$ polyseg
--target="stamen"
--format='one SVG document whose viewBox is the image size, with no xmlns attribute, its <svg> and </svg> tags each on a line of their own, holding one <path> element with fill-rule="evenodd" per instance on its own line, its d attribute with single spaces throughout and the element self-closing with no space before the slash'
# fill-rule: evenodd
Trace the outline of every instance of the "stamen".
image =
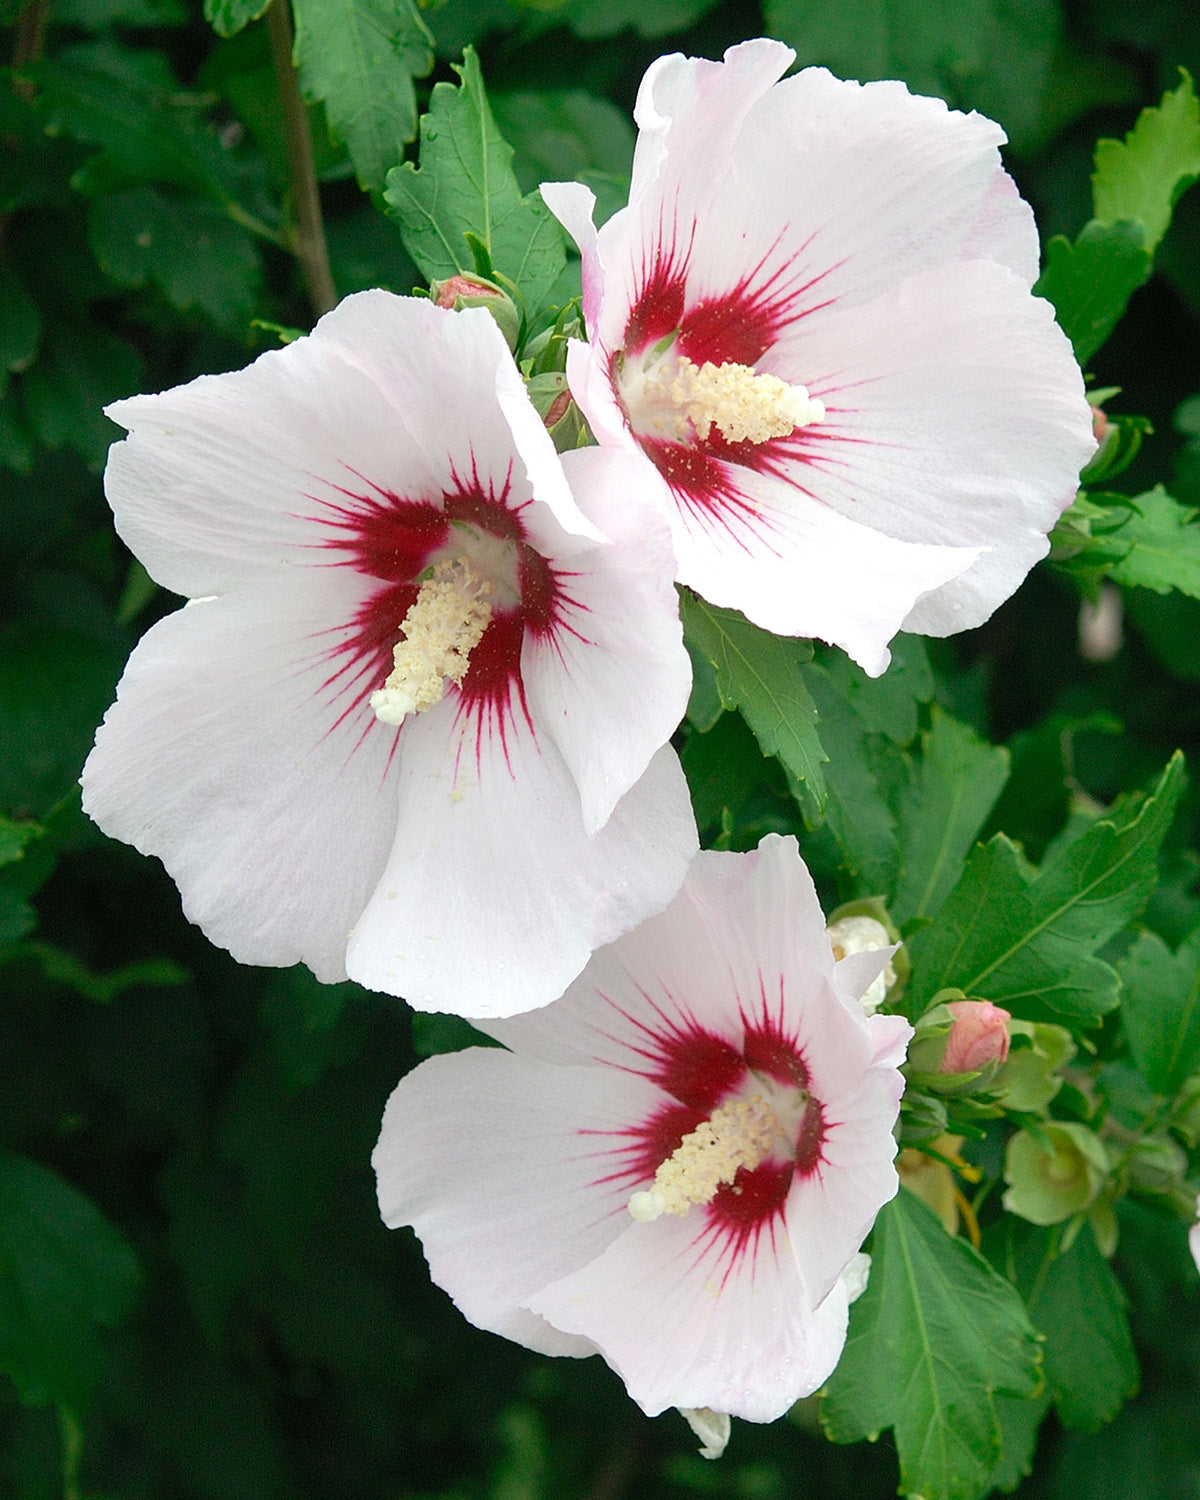
<svg viewBox="0 0 1200 1500">
<path fill-rule="evenodd" d="M 683 1216 L 693 1204 L 709 1203 L 719 1187 L 733 1182 L 740 1168 L 753 1169 L 765 1159 L 781 1129 L 775 1113 L 760 1095 L 750 1100 L 733 1100 L 719 1107 L 710 1118 L 684 1137 L 677 1149 L 658 1167 L 653 1188 L 632 1193 L 628 1203 L 629 1215 L 639 1222 L 650 1222 L 665 1213 Z"/>
<path fill-rule="evenodd" d="M 665 436 L 682 441 L 704 441 L 714 425 L 728 442 L 762 442 L 789 435 L 795 428 L 821 422 L 826 415 L 823 401 L 810 397 L 804 385 L 791 385 L 774 375 L 757 373 L 750 365 L 707 362 L 700 366 L 683 356 L 646 374 L 643 393 L 652 410 L 650 425 Z"/>
<path fill-rule="evenodd" d="M 401 625 L 402 636 L 393 649 L 394 665 L 382 688 L 371 694 L 370 704 L 380 722 L 399 726 L 410 713 L 419 713 L 442 701 L 448 680 L 460 685 L 469 667 L 469 654 L 481 639 L 491 619 L 493 585 L 475 572 L 466 558 L 440 560 L 419 590 Z"/>
</svg>

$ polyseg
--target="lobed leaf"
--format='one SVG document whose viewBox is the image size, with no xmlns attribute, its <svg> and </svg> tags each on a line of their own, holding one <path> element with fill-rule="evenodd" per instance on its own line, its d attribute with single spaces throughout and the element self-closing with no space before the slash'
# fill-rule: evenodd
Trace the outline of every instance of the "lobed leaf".
<svg viewBox="0 0 1200 1500">
<path fill-rule="evenodd" d="M 1000 833 L 974 853 L 933 924 L 913 935 L 909 948 L 914 972 L 908 994 L 915 1014 L 942 988 L 955 986 L 974 996 L 990 999 L 1032 1020 L 1064 1015 L 1091 1026 L 1119 1001 L 1119 982 L 1115 970 L 1094 956 L 1096 949 L 1136 916 L 1155 887 L 1157 854 L 1183 789 L 1182 756 L 1175 755 L 1148 796 L 1123 800 L 1069 844 L 1051 853 L 1040 872 L 1034 872 L 1013 843 Z"/>
<path fill-rule="evenodd" d="M 1143 243 L 1142 226 L 1129 222 L 1104 223 L 1094 219 L 1086 225 L 1074 243 L 1062 236 L 1054 236 L 1046 246 L 1046 265 L 1033 291 L 1051 301 L 1059 323 L 1071 341 L 1077 359 L 1085 366 L 1109 337 L 1124 312 L 1130 296 L 1149 276 L 1153 260 Z"/>
<path fill-rule="evenodd" d="M 434 85 L 429 113 L 422 117 L 419 167 L 407 162 L 389 173 L 384 198 L 399 222 L 408 251 L 423 274 L 431 280 L 476 270 L 476 260 L 465 235 L 472 234 L 480 241 L 496 271 L 517 285 L 531 312 L 540 305 L 567 263 L 561 229 L 536 192 L 523 197 L 511 166 L 513 153 L 499 132 L 487 100 L 477 56 L 469 47 L 459 72 L 461 87 L 442 82 Z"/>
<path fill-rule="evenodd" d="M 1101 139 L 1096 145 L 1093 193 L 1096 218 L 1106 223 L 1135 220 L 1142 226 L 1144 249 L 1152 255 L 1170 223 L 1173 207 L 1186 189 L 1200 177 L 1200 108 L 1190 78 L 1185 71 L 1179 87 L 1165 94 L 1159 106 L 1144 109 L 1124 141 Z"/>
<path fill-rule="evenodd" d="M 388 174 L 402 160 L 406 143 L 416 135 L 418 113 L 413 78 L 425 76 L 433 66 L 433 40 L 414 0 L 293 0 L 295 23 L 294 55 L 301 89 L 308 99 L 323 102 L 332 133 L 347 146 L 361 185 L 370 192 L 382 191 Z"/>
<path fill-rule="evenodd" d="M 849 1334 L 840 1363 L 827 1385 L 821 1417 L 828 1436 L 839 1443 L 877 1437 L 884 1427 L 893 1427 L 900 1460 L 902 1493 L 928 1500 L 975 1500 L 984 1493 L 1000 1455 L 1001 1431 L 995 1404 L 996 1395 L 1032 1396 L 1039 1382 L 1039 1344 L 1016 1289 L 961 1239 L 950 1237 L 934 1213 L 904 1188 L 877 1217 L 872 1246 L 872 1265 L 867 1291 L 851 1311 Z"/>
</svg>

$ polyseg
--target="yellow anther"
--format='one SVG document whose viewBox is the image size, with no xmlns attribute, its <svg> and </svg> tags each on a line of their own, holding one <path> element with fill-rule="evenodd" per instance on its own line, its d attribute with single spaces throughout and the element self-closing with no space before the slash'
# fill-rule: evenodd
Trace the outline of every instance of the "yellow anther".
<svg viewBox="0 0 1200 1500">
<path fill-rule="evenodd" d="M 810 396 L 803 385 L 791 385 L 774 375 L 757 373 L 750 365 L 706 362 L 699 366 L 685 356 L 665 362 L 645 376 L 644 399 L 653 412 L 651 426 L 679 440 L 705 440 L 714 425 L 727 441 L 760 443 L 790 434 L 795 428 L 823 421 L 825 414 L 824 402 Z"/>
<path fill-rule="evenodd" d="M 491 619 L 493 586 L 477 574 L 465 559 L 439 561 L 430 577 L 422 585 L 401 626 L 401 638 L 393 649 L 393 668 L 382 688 L 372 694 L 370 703 L 377 717 L 386 724 L 399 725 L 409 714 L 422 712 L 442 700 L 449 680 L 460 685 L 469 667 L 470 653 L 479 642 Z"/>
<path fill-rule="evenodd" d="M 657 1168 L 653 1188 L 633 1193 L 628 1202 L 628 1213 L 638 1222 L 650 1222 L 663 1214 L 684 1215 L 692 1205 L 710 1202 L 719 1187 L 733 1182 L 739 1168 L 753 1169 L 765 1159 L 781 1129 L 775 1113 L 761 1096 L 752 1099 L 731 1101 L 719 1107 L 712 1116 L 683 1138 L 677 1149 Z"/>
</svg>

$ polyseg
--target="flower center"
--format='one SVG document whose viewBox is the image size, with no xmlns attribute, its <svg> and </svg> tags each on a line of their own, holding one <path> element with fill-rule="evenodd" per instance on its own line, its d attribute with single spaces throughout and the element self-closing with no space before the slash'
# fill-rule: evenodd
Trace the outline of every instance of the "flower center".
<svg viewBox="0 0 1200 1500">
<path fill-rule="evenodd" d="M 492 617 L 491 597 L 497 592 L 494 584 L 479 574 L 466 557 L 443 558 L 435 563 L 402 621 L 400 638 L 393 650 L 393 669 L 382 687 L 371 695 L 370 704 L 380 722 L 399 726 L 410 713 L 421 713 L 442 700 L 448 681 L 460 686 L 469 667 L 471 651 L 480 641 Z"/>
<path fill-rule="evenodd" d="M 714 426 L 726 441 L 761 443 L 789 435 L 798 427 L 822 422 L 826 413 L 823 401 L 811 397 L 803 385 L 792 385 L 774 375 L 757 373 L 751 366 L 729 362 L 696 364 L 685 356 L 671 356 L 669 349 L 659 358 L 621 382 L 621 394 L 630 423 L 640 433 L 680 442 L 705 442 Z"/>
<path fill-rule="evenodd" d="M 683 1216 L 692 1205 L 709 1203 L 721 1185 L 731 1184 L 741 1168 L 754 1169 L 768 1156 L 782 1128 L 775 1112 L 761 1094 L 749 1099 L 736 1099 L 719 1106 L 708 1119 L 684 1137 L 674 1152 L 658 1166 L 653 1187 L 633 1193 L 628 1202 L 629 1215 L 639 1222 L 650 1222 L 665 1213 Z"/>
</svg>

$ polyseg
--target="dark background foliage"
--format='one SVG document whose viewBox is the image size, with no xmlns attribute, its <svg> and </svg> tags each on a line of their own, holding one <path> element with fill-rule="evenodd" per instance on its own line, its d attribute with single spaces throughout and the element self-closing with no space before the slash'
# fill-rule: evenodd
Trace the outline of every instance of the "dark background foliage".
<svg viewBox="0 0 1200 1500">
<path fill-rule="evenodd" d="M 128 651 L 146 625 L 173 606 L 113 537 L 99 477 L 115 428 L 100 413 L 106 401 L 243 364 L 277 339 L 269 324 L 306 328 L 314 314 L 300 260 L 266 23 L 237 1 L 138 0 L 1 0 L 0 82 L 0 1368 L 0 1493 L 24 1500 L 378 1500 L 672 1500 L 679 1496 L 883 1498 L 897 1485 L 890 1443 L 837 1448 L 821 1436 L 810 1402 L 770 1429 L 739 1424 L 727 1459 L 706 1465 L 678 1417 L 644 1420 L 600 1361 L 547 1361 L 469 1327 L 429 1282 L 416 1241 L 378 1223 L 368 1159 L 389 1089 L 420 1056 L 463 1043 L 467 1028 L 349 986 L 319 987 L 306 973 L 242 970 L 190 928 L 160 866 L 102 838 L 80 813 L 76 777 Z M 581 177 L 618 203 L 633 144 L 629 113 L 643 68 L 664 50 L 716 56 L 731 42 L 767 31 L 848 77 L 894 77 L 1000 119 L 1012 139 L 1007 159 L 1048 235 L 1075 234 L 1090 215 L 1089 174 L 1096 135 L 1119 135 L 1187 69 L 1200 74 L 1200 10 L 1182 0 L 768 0 L 448 0 L 438 9 L 377 0 L 411 46 L 414 95 L 386 102 L 395 160 L 451 64 L 473 43 L 523 190 L 546 178 Z M 1130 588 L 1126 645 L 1109 663 L 1089 664 L 1075 648 L 1078 585 L 1044 565 L 982 631 L 932 649 L 936 698 L 987 738 L 1012 746 L 1020 773 L 992 818 L 1038 858 L 1079 794 L 1103 801 L 1141 784 L 1200 736 L 1200 601 Z M 1050 1418 L 1021 1494 L 1037 1500 L 1186 1500 L 1200 1493 L 1200 1320 L 1187 1249 L 1144 1210 L 1128 1210 L 1118 1259 L 1143 1372 L 1141 1394 L 1097 1435 L 1064 1434 Z M 1126 485 L 1130 494 L 1164 480 L 1178 499 L 1200 506 L 1200 356 L 1200 199 L 1183 199 L 1148 282 L 1093 365 L 1098 385 L 1122 387 L 1109 409 L 1147 414 L 1153 425 Z M 352 161 L 320 103 L 309 108 L 336 292 L 421 284 L 395 225 L 378 210 L 383 168 L 361 142 Z M 749 734 L 730 718 L 719 759 L 694 743 L 689 768 L 727 838 L 743 846 L 767 827 L 801 825 L 781 780 L 762 786 L 762 759 L 740 784 Z M 1200 917 L 1191 797 L 1172 837 L 1147 922 L 1174 944 Z M 297 26 L 319 27 L 353 6 L 314 0 L 296 6 Z M 825 850 L 826 895 L 836 900 L 837 851 Z M 301 81 L 312 100 L 328 97 L 317 68 Z"/>
</svg>

